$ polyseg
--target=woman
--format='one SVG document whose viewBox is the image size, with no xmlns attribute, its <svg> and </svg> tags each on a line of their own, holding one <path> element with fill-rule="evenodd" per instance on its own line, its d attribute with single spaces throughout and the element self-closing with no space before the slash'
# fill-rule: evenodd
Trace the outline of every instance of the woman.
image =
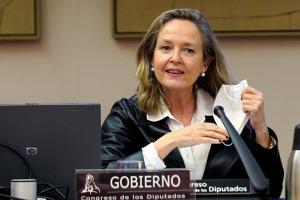
<svg viewBox="0 0 300 200">
<path fill-rule="evenodd" d="M 123 99 L 115 103 L 110 113 L 102 125 L 102 152 L 103 167 L 109 167 L 114 161 L 123 160 L 139 160 L 144 161 L 146 169 L 181 168 L 185 167 L 192 170 L 192 178 L 196 179 L 221 178 L 248 178 L 244 168 L 233 146 L 227 147 L 220 143 L 228 139 L 228 132 L 216 126 L 212 117 L 213 103 L 217 93 L 222 84 L 233 84 L 226 69 L 223 56 L 219 48 L 215 37 L 207 21 L 199 11 L 191 9 L 178 9 L 162 13 L 152 24 L 140 44 L 137 55 L 138 66 L 137 75 L 139 82 L 137 94 L 128 99 Z M 265 174 L 270 180 L 270 196 L 279 197 L 282 189 L 283 171 L 277 144 L 277 138 L 274 132 L 266 126 L 262 93 L 251 87 L 246 87 L 241 94 L 244 112 L 248 113 L 250 118 L 249 122 L 240 134 L 252 152 Z"/>
</svg>

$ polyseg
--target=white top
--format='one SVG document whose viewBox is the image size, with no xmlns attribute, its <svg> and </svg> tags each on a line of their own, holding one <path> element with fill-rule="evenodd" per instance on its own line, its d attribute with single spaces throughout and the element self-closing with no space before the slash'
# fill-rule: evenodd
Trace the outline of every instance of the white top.
<svg viewBox="0 0 300 200">
<path fill-rule="evenodd" d="M 189 147 L 179 148 L 179 151 L 183 159 L 186 168 L 191 170 L 191 179 L 202 179 L 206 164 L 211 144 L 200 144 Z M 192 117 L 191 124 L 198 122 L 205 122 L 205 115 L 213 115 L 213 107 L 214 99 L 205 91 L 200 88 L 197 92 L 197 107 L 196 111 Z M 146 169 L 163 169 L 167 167 L 161 159 L 160 159 L 153 143 L 151 143 L 143 148 L 142 149 Z M 161 112 L 156 113 L 151 115 L 147 113 L 147 120 L 154 122 L 158 121 L 166 117 L 168 117 L 166 122 L 171 131 L 174 131 L 178 129 L 183 127 L 183 124 L 174 118 L 166 106 L 165 105 Z"/>
</svg>

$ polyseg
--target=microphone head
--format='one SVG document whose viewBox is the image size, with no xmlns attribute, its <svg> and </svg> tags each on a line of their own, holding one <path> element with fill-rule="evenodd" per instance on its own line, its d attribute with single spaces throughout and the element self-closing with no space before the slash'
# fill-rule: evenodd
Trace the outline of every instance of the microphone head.
<svg viewBox="0 0 300 200">
<path fill-rule="evenodd" d="M 216 106 L 214 109 L 214 114 L 220 118 L 223 116 L 225 116 L 224 108 L 221 106 Z"/>
</svg>

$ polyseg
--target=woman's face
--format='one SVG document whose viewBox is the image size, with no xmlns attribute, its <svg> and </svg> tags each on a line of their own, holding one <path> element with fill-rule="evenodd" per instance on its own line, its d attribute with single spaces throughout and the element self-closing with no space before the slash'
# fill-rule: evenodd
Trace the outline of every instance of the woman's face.
<svg viewBox="0 0 300 200">
<path fill-rule="evenodd" d="M 193 85 L 201 73 L 207 71 L 207 63 L 203 59 L 203 51 L 202 46 L 203 42 L 198 27 L 192 22 L 188 20 L 178 19 L 174 19 L 167 22 L 159 33 L 156 44 L 152 61 L 151 63 L 154 68 L 154 72 L 157 79 L 162 86 L 165 92 L 170 92 L 174 91 L 178 92 L 184 90 L 191 90 L 192 92 Z"/>
</svg>

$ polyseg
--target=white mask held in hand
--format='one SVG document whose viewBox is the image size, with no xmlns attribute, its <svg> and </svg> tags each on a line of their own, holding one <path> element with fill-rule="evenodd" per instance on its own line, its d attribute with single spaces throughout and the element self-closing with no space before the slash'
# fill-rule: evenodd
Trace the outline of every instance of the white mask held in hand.
<svg viewBox="0 0 300 200">
<path fill-rule="evenodd" d="M 249 116 L 243 111 L 243 107 L 241 97 L 241 91 L 249 85 L 245 79 L 238 84 L 234 85 L 222 85 L 217 95 L 214 103 L 214 107 L 218 106 L 222 106 L 226 115 L 233 125 L 238 132 L 240 134 L 245 126 L 248 120 L 249 120 Z M 223 124 L 219 118 L 214 114 L 213 115 L 214 119 L 217 125 L 222 128 L 225 129 L 224 125 Z"/>
</svg>

